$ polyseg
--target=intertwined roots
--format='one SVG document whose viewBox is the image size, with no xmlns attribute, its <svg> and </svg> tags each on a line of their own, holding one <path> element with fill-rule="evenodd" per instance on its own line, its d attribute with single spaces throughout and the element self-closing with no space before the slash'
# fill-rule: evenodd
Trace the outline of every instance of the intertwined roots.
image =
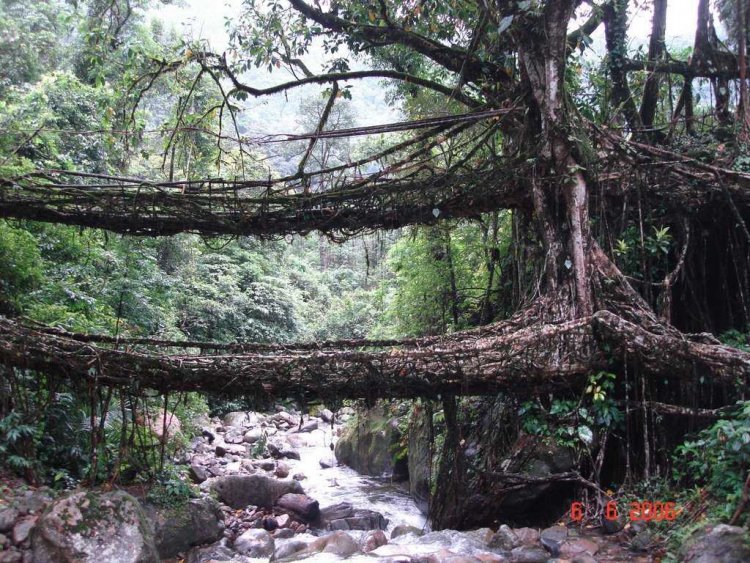
<svg viewBox="0 0 750 563">
<path fill-rule="evenodd" d="M 708 374 L 718 382 L 748 381 L 750 377 L 750 354 L 725 346 L 685 337 L 670 330 L 660 335 L 608 311 L 600 311 L 592 316 L 568 321 L 523 326 L 521 318 L 447 336 L 397 341 L 342 341 L 305 345 L 225 344 L 126 339 L 77 334 L 0 319 L 0 359 L 7 366 L 34 369 L 67 378 L 92 381 L 104 385 L 156 389 L 160 391 L 201 391 L 237 395 L 313 398 L 398 398 L 433 397 L 444 393 L 474 395 L 510 392 L 517 396 L 533 396 L 545 390 L 579 388 L 588 373 L 606 368 L 613 355 L 640 362 L 650 374 L 673 378 L 694 378 L 696 373 Z"/>
</svg>

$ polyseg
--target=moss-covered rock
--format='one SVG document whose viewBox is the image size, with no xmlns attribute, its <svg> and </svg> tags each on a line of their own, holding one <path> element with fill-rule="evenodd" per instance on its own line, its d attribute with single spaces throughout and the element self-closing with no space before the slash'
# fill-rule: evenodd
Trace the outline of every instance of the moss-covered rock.
<svg viewBox="0 0 750 563">
<path fill-rule="evenodd" d="M 391 477 L 397 480 L 401 480 L 408 477 L 408 470 L 405 463 L 396 463 L 394 459 L 394 452 L 398 449 L 401 436 L 397 418 L 391 415 L 387 406 L 382 402 L 374 407 L 360 412 L 354 419 L 352 424 L 348 425 L 335 447 L 335 454 L 338 461 L 365 475 Z"/>
<path fill-rule="evenodd" d="M 408 432 L 408 463 L 409 485 L 410 494 L 420 510 L 425 514 L 429 512 L 432 472 L 432 418 L 433 412 L 430 404 L 415 404 L 412 410 Z"/>
<path fill-rule="evenodd" d="M 142 508 L 136 499 L 123 491 L 103 493 L 89 491 L 72 493 L 61 498 L 50 505 L 40 518 L 32 535 L 33 560 L 38 563 L 90 563 L 106 561 L 110 563 L 145 563 L 158 562 L 159 558 L 154 542 L 153 533 Z"/>
<path fill-rule="evenodd" d="M 504 490 L 507 483 L 497 478 L 497 474 L 508 473 L 544 478 L 557 473 L 564 473 L 574 468 L 576 460 L 572 450 L 549 439 L 525 434 L 520 428 L 517 408 L 502 398 L 464 398 L 459 405 L 461 416 L 449 441 L 449 432 L 445 431 L 445 447 L 436 449 L 441 455 L 441 467 L 446 470 L 437 484 L 438 489 L 432 500 L 431 511 L 433 528 L 469 529 L 502 522 L 518 526 L 551 524 L 568 511 L 573 497 L 573 484 L 565 482 L 544 483 L 511 491 Z"/>
<path fill-rule="evenodd" d="M 738 563 L 750 561 L 750 540 L 745 529 L 738 527 L 721 524 L 713 526 L 708 526 L 695 532 L 684 545 L 680 553 L 680 561 L 692 563 Z"/>
<path fill-rule="evenodd" d="M 211 489 L 216 492 L 222 502 L 233 508 L 238 509 L 244 508 L 249 505 L 271 508 L 280 497 L 288 493 L 302 494 L 304 492 L 299 482 L 292 480 L 286 480 L 274 479 L 264 475 L 256 474 L 254 475 L 231 475 L 218 478 L 211 483 Z"/>
<path fill-rule="evenodd" d="M 166 507 L 160 507 L 148 504 L 144 507 L 149 520 L 153 525 L 155 543 L 160 557 L 164 559 L 173 558 L 193 547 L 217 541 L 223 536 L 224 526 L 223 515 L 217 502 L 210 498 L 191 499 L 180 506 Z"/>
</svg>

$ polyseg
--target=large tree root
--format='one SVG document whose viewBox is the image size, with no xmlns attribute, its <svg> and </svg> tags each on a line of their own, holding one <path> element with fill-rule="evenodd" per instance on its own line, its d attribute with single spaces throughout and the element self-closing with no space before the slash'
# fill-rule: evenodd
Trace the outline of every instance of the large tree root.
<svg viewBox="0 0 750 563">
<path fill-rule="evenodd" d="M 699 336 L 698 342 L 689 335 L 683 335 L 666 326 L 663 334 L 652 332 L 609 311 L 599 311 L 592 318 L 592 325 L 599 341 L 610 345 L 614 350 L 625 352 L 636 359 L 652 375 L 676 376 L 685 375 L 693 378 L 698 373 L 731 383 L 739 377 L 747 385 L 750 374 L 750 354 L 728 346 L 702 342 L 705 336 Z"/>
</svg>

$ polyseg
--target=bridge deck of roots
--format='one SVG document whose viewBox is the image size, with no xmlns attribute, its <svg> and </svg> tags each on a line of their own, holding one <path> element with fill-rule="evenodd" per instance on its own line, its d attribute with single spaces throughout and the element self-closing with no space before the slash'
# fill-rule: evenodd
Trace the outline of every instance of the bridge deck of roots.
<svg viewBox="0 0 750 563">
<path fill-rule="evenodd" d="M 433 397 L 443 393 L 473 395 L 507 392 L 522 397 L 562 388 L 580 388 L 587 374 L 606 367 L 613 356 L 626 357 L 645 366 L 651 375 L 672 378 L 694 378 L 697 372 L 728 383 L 750 380 L 750 354 L 718 344 L 652 332 L 613 313 L 601 310 L 593 316 L 564 322 L 522 326 L 510 321 L 444 337 L 391 341 L 344 341 L 305 345 L 226 344 L 116 338 L 78 334 L 0 318 L 0 361 L 7 366 L 44 371 L 53 376 L 111 386 L 155 389 L 161 391 L 196 391 L 264 397 L 327 398 L 398 398 Z"/>
</svg>

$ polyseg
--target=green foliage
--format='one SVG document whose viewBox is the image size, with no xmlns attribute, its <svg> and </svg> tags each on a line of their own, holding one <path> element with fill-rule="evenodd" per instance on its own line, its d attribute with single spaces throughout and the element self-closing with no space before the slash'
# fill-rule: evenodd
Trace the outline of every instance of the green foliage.
<svg viewBox="0 0 750 563">
<path fill-rule="evenodd" d="M 729 330 L 719 336 L 719 340 L 724 344 L 750 352 L 750 333 L 744 333 L 737 330 Z"/>
<path fill-rule="evenodd" d="M 70 486 L 81 474 L 85 463 L 84 446 L 88 435 L 85 430 L 85 398 L 62 390 L 53 378 L 40 375 L 28 370 L 9 369 L 5 370 L 0 369 L 0 463 L 22 474 L 32 482 L 45 481 L 56 486 Z"/>
<path fill-rule="evenodd" d="M 47 75 L 28 89 L 12 91 L 6 102 L 0 106 L 0 122 L 3 132 L 0 136 L 0 151 L 13 153 L 11 163 L 17 166 L 29 164 L 36 168 L 82 169 L 91 172 L 108 172 L 112 170 L 110 163 L 120 155 L 118 145 L 112 137 L 105 135 L 76 134 L 71 132 L 106 129 L 109 125 L 107 108 L 113 103 L 113 91 L 106 89 L 97 89 L 82 83 L 71 72 L 57 71 Z"/>
<path fill-rule="evenodd" d="M 60 63 L 64 53 L 60 40 L 61 33 L 72 15 L 72 8 L 69 3 L 55 0 L 39 0 L 32 2 L 16 0 L 1 0 L 0 5 L 0 66 L 4 71 L 0 74 L 0 97 L 4 97 L 10 87 L 38 81 L 44 73 L 55 68 Z"/>
<path fill-rule="evenodd" d="M 411 237 L 403 237 L 392 247 L 388 257 L 389 264 L 395 274 L 393 278 L 385 281 L 382 288 L 385 313 L 377 333 L 387 335 L 412 335 L 435 334 L 467 327 L 472 325 L 487 293 L 488 274 L 486 253 L 499 250 L 486 247 L 483 238 L 482 225 L 478 223 L 462 222 L 441 228 L 428 228 L 414 229 Z M 494 277 L 492 291 L 500 275 Z M 507 245 L 507 238 L 498 244 Z"/>
<path fill-rule="evenodd" d="M 745 481 L 750 470 L 750 401 L 738 402 L 734 415 L 718 421 L 698 434 L 694 439 L 686 441 L 675 450 L 674 465 L 674 477 L 679 483 L 699 485 L 706 488 L 717 502 L 714 515 L 721 520 L 728 520 L 732 515 L 741 497 Z"/>
<path fill-rule="evenodd" d="M 15 411 L 0 419 L 0 461 L 5 463 L 12 469 L 18 471 L 24 471 L 32 468 L 35 464 L 35 460 L 28 457 L 25 451 L 27 449 L 27 443 L 35 439 L 37 434 L 37 430 L 36 426 L 25 422 L 20 412 Z"/>
<path fill-rule="evenodd" d="M 615 387 L 615 374 L 602 371 L 590 375 L 585 394 L 580 400 L 564 399 L 552 399 L 547 406 L 540 400 L 528 401 L 522 404 L 518 412 L 522 419 L 522 429 L 529 434 L 553 440 L 559 445 L 577 449 L 584 449 L 593 444 L 597 435 L 612 430 L 621 424 L 624 418 L 622 412 L 617 406 L 612 395 Z"/>
<path fill-rule="evenodd" d="M 269 277 L 254 269 L 253 261 L 247 262 L 220 254 L 209 254 L 185 269 L 184 292 L 176 304 L 178 319 L 181 329 L 193 339 L 225 341 L 258 341 L 289 340 L 298 330 L 298 324 L 289 287 L 280 280 Z"/>
<path fill-rule="evenodd" d="M 170 464 L 157 474 L 156 478 L 151 486 L 147 495 L 147 499 L 155 505 L 167 508 L 178 508 L 184 506 L 189 500 L 198 496 L 198 490 L 196 486 L 191 483 L 185 469 Z"/>
<path fill-rule="evenodd" d="M 207 398 L 202 394 L 194 392 L 185 393 L 182 399 L 178 401 L 173 409 L 173 413 L 181 423 L 182 433 L 187 436 L 199 435 L 202 429 L 196 422 L 200 420 L 199 419 L 208 415 L 209 409 Z"/>
<path fill-rule="evenodd" d="M 613 251 L 619 265 L 625 274 L 634 278 L 650 282 L 656 282 L 662 280 L 669 267 L 669 254 L 675 242 L 668 226 L 660 226 L 652 225 L 649 232 L 647 225 L 643 225 L 643 235 L 641 239 L 641 231 L 638 225 L 631 224 L 623 232 L 623 236 L 615 242 Z"/>
<path fill-rule="evenodd" d="M 43 272 L 40 266 L 41 256 L 34 237 L 25 230 L 11 226 L 7 221 L 0 221 L 0 264 L 4 264 L 0 272 L 0 312 L 10 313 L 22 309 L 25 298 L 29 292 L 38 286 L 43 281 Z"/>
<path fill-rule="evenodd" d="M 254 443 L 252 448 L 250 452 L 250 457 L 254 459 L 260 459 L 266 455 L 266 447 L 268 443 L 268 437 L 267 432 L 263 430 L 260 438 Z"/>
</svg>

